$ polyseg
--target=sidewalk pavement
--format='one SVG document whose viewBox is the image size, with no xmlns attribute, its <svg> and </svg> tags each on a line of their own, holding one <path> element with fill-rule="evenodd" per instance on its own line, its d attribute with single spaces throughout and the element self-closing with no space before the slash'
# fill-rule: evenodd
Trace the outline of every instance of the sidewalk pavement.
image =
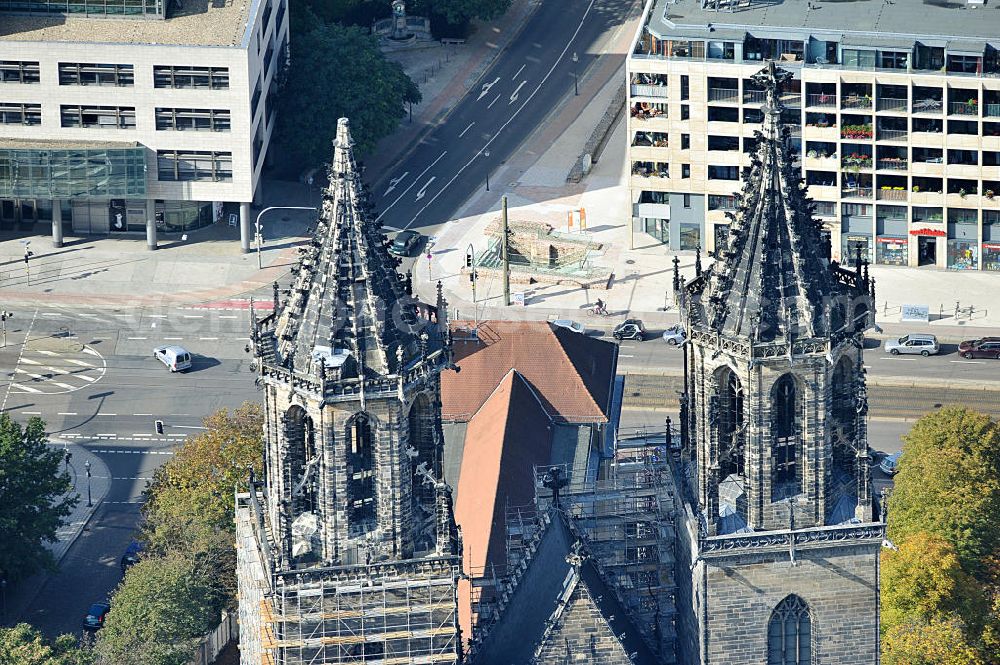
<svg viewBox="0 0 1000 665">
<path fill-rule="evenodd" d="M 63 466 L 69 471 L 72 487 L 70 494 L 78 497 L 78 502 L 56 533 L 56 542 L 43 544 L 52 554 L 58 567 L 71 546 L 86 527 L 109 492 L 112 481 L 110 471 L 103 461 L 96 455 L 79 445 L 59 440 L 55 437 L 50 437 L 50 445 L 70 453 L 71 457 L 68 466 Z M 12 625 L 27 610 L 44 584 L 47 573 L 41 572 L 17 583 L 12 583 L 5 589 L 4 614 L 0 619 L 0 625 Z M 91 501 L 88 507 L 88 481 L 86 470 L 86 462 L 90 462 L 89 492 Z"/>
</svg>

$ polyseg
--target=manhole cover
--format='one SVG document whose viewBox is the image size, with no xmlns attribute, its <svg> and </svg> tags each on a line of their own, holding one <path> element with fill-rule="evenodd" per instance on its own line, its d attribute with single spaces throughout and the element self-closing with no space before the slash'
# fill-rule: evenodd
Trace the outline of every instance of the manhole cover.
<svg viewBox="0 0 1000 665">
<path fill-rule="evenodd" d="M 631 265 L 635 264 L 635 261 L 631 259 L 629 259 L 625 261 L 626 265 Z"/>
</svg>

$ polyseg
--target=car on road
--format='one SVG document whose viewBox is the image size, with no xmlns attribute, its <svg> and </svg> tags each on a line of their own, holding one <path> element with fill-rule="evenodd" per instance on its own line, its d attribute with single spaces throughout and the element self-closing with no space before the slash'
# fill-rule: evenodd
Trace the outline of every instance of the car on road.
<svg viewBox="0 0 1000 665">
<path fill-rule="evenodd" d="M 627 339 L 642 341 L 646 338 L 646 330 L 642 321 L 638 319 L 627 319 L 615 326 L 612 332 L 613 337 L 619 341 Z"/>
<path fill-rule="evenodd" d="M 141 554 L 144 548 L 142 544 L 136 541 L 132 541 L 121 558 L 120 562 L 122 573 L 125 574 L 129 568 L 140 560 Z"/>
<path fill-rule="evenodd" d="M 554 320 L 550 322 L 553 326 L 564 328 L 580 334 L 585 333 L 585 326 L 578 322 L 567 319 L 561 319 L 557 320 Z"/>
<path fill-rule="evenodd" d="M 968 359 L 979 358 L 1000 358 L 1000 337 L 986 337 L 980 339 L 964 341 L 959 345 L 959 354 Z"/>
<path fill-rule="evenodd" d="M 178 346 L 161 346 L 154 348 L 153 353 L 154 357 L 162 362 L 171 372 L 175 372 L 189 369 L 192 365 L 190 353 L 182 347 Z"/>
<path fill-rule="evenodd" d="M 879 465 L 880 470 L 891 477 L 896 474 L 898 470 L 898 466 L 902 453 L 901 451 L 887 455 L 882 459 Z"/>
<path fill-rule="evenodd" d="M 404 230 L 397 234 L 389 248 L 389 252 L 398 256 L 409 256 L 412 251 L 417 247 L 421 239 L 421 234 L 415 231 L 409 230 Z"/>
<path fill-rule="evenodd" d="M 103 627 L 106 618 L 111 608 L 107 602 L 96 602 L 91 605 L 88 610 L 86 615 L 83 620 L 83 629 L 89 631 L 97 631 Z"/>
<path fill-rule="evenodd" d="M 940 349 L 938 341 L 934 335 L 918 333 L 912 333 L 899 338 L 885 340 L 884 345 L 884 350 L 893 355 L 906 354 L 919 354 L 925 357 L 939 353 Z"/>
<path fill-rule="evenodd" d="M 686 332 L 682 324 L 677 324 L 666 329 L 662 334 L 662 338 L 669 346 L 676 346 L 682 344 L 686 341 Z"/>
</svg>

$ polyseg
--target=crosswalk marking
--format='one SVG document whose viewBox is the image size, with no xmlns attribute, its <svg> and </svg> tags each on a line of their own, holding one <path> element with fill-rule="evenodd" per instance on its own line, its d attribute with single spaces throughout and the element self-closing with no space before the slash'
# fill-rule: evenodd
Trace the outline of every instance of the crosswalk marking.
<svg viewBox="0 0 1000 665">
<path fill-rule="evenodd" d="M 35 393 L 42 393 L 42 391 L 31 387 L 16 383 L 12 383 L 11 386 L 12 389 L 19 390 L 24 392 Z"/>
<path fill-rule="evenodd" d="M 75 359 L 68 358 L 67 361 L 76 365 L 86 367 L 93 367 L 95 366 L 91 363 Z"/>
</svg>

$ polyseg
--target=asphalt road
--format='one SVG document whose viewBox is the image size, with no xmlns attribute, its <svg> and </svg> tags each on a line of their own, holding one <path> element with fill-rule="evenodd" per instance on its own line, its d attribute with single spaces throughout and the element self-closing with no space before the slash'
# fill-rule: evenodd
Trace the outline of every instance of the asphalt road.
<svg viewBox="0 0 1000 665">
<path fill-rule="evenodd" d="M 140 517 L 141 495 L 156 468 L 170 458 L 172 450 L 201 427 L 203 417 L 221 408 L 260 398 L 243 348 L 248 340 L 248 315 L 246 311 L 189 309 L 133 310 L 117 312 L 44 306 L 36 311 L 18 311 L 8 324 L 7 347 L 0 350 L 2 408 L 21 422 L 34 415 L 46 421 L 53 443 L 70 442 L 84 446 L 103 460 L 111 475 L 110 491 L 85 530 L 68 551 L 58 572 L 33 578 L 25 583 L 39 588 L 36 596 L 19 618 L 33 623 L 47 635 L 79 632 L 81 619 L 90 603 L 107 598 L 121 579 L 119 559 L 133 536 Z M 186 373 L 171 374 L 152 355 L 152 347 L 165 344 L 182 345 L 194 354 L 194 367 Z M 153 420 L 164 421 L 164 436 L 156 435 Z"/>
<path fill-rule="evenodd" d="M 488 174 L 492 174 L 515 152 L 551 111 L 557 108 L 574 89 L 574 76 L 579 76 L 595 60 L 602 37 L 622 24 L 635 0 L 543 0 L 517 37 L 452 111 L 447 121 L 425 135 L 413 151 L 391 173 L 368 174 L 380 219 L 387 227 L 420 229 L 427 234 L 452 219 L 456 211 L 480 188 L 485 188 Z M 493 180 L 491 187 L 502 190 L 506 185 Z"/>
</svg>

